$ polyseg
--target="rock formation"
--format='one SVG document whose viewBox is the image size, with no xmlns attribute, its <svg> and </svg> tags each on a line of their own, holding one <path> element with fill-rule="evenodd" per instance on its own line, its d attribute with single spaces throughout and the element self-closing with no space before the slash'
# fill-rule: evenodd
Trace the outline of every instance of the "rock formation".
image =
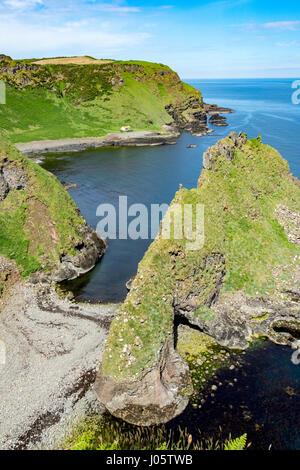
<svg viewBox="0 0 300 470">
<path fill-rule="evenodd" d="M 186 406 L 191 389 L 189 373 L 183 360 L 176 351 L 176 324 L 181 321 L 212 337 L 221 345 L 230 349 L 246 350 L 253 339 L 262 334 L 277 344 L 293 345 L 300 333 L 300 189 L 298 180 L 290 175 L 287 162 L 273 148 L 262 144 L 260 138 L 248 141 L 246 135 L 233 133 L 204 153 L 204 166 L 197 189 L 188 190 L 180 188 L 168 212 L 173 211 L 175 220 L 182 222 L 180 209 L 189 204 L 204 206 L 205 223 L 198 226 L 195 236 L 204 241 L 197 249 L 190 249 L 190 232 L 181 239 L 164 237 L 162 232 L 152 244 L 141 263 L 126 300 L 114 317 L 95 388 L 99 399 L 113 415 L 135 424 L 148 425 L 166 422 L 180 413 Z"/>
<path fill-rule="evenodd" d="M 171 104 L 165 107 L 167 111 L 173 119 L 179 131 L 180 130 L 184 130 L 196 136 L 205 136 L 209 131 L 208 123 L 208 118 L 212 108 L 214 113 L 209 122 L 217 126 L 227 126 L 226 117 L 220 116 L 220 112 L 228 114 L 234 111 L 228 108 L 219 108 L 215 105 L 207 105 L 201 100 L 193 98 L 179 104 Z"/>
<path fill-rule="evenodd" d="M 221 114 L 216 113 L 211 116 L 209 120 L 209 123 L 213 124 L 215 126 L 220 127 L 224 127 L 228 126 L 228 124 L 225 117 L 220 115 Z"/>
<path fill-rule="evenodd" d="M 4 61 L 3 62 L 11 61 L 12 59 L 11 57 L 4 54 L 0 54 L 0 62 Z"/>
<path fill-rule="evenodd" d="M 240 134 L 237 136 L 235 132 L 232 132 L 227 138 L 220 141 L 214 146 L 210 148 L 204 153 L 203 158 L 203 168 L 209 170 L 213 170 L 216 162 L 220 156 L 224 157 L 227 161 L 231 161 L 234 157 L 236 151 L 239 149 L 246 143 L 247 139 L 246 135 Z"/>
<path fill-rule="evenodd" d="M 138 380 L 129 380 L 125 382 L 120 382 L 113 377 L 107 375 L 102 369 L 98 374 L 95 385 L 95 389 L 99 400 L 103 403 L 109 411 L 128 422 L 145 426 L 150 425 L 164 423 L 170 421 L 173 417 L 178 415 L 184 410 L 188 403 L 188 396 L 192 390 L 191 380 L 188 367 L 174 348 L 172 336 L 163 346 L 159 352 L 159 357 L 157 363 L 154 367 L 147 369 Z"/>
</svg>

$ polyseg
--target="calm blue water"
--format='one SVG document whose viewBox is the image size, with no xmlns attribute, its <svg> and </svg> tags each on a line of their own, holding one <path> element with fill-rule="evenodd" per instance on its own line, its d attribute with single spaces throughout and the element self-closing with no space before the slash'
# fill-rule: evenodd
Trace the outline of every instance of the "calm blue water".
<svg viewBox="0 0 300 470">
<path fill-rule="evenodd" d="M 236 114 L 229 116 L 230 130 L 247 132 L 249 137 L 255 137 L 259 134 L 263 136 L 263 142 L 276 148 L 289 162 L 292 171 L 299 179 L 300 175 L 300 152 L 299 148 L 300 138 L 300 105 L 292 105 L 292 94 L 295 90 L 291 87 L 294 79 L 250 79 L 240 80 L 189 80 L 190 84 L 201 90 L 205 101 L 209 103 L 215 102 L 220 106 L 226 106 L 234 109 Z"/>
<path fill-rule="evenodd" d="M 292 80 L 190 80 L 189 83 L 201 90 L 205 101 L 234 109 L 235 113 L 228 116 L 229 127 L 223 128 L 215 128 L 215 133 L 204 137 L 193 137 L 187 134 L 182 135 L 176 146 L 167 146 L 156 148 L 134 148 L 104 149 L 77 154 L 46 158 L 43 166 L 53 172 L 62 180 L 78 184 L 80 188 L 70 190 L 70 194 L 78 205 L 89 224 L 95 228 L 99 220 L 96 215 L 96 209 L 99 204 L 108 202 L 118 206 L 118 196 L 128 195 L 128 203 L 145 203 L 148 207 L 153 203 L 170 203 L 180 183 L 189 188 L 195 187 L 202 168 L 202 155 L 205 150 L 233 130 L 247 132 L 250 138 L 261 134 L 264 142 L 276 147 L 289 162 L 292 172 L 300 178 L 300 107 L 292 104 Z M 93 272 L 72 283 L 71 287 L 81 300 L 89 299 L 107 302 L 123 300 L 127 293 L 125 283 L 136 271 L 138 263 L 147 249 L 151 240 L 126 241 L 122 240 L 112 240 L 102 261 Z M 198 149 L 187 149 L 188 144 L 198 144 Z"/>
<path fill-rule="evenodd" d="M 117 205 L 119 195 L 128 195 L 128 203 L 170 203 L 180 183 L 189 188 L 195 187 L 202 168 L 202 154 L 210 146 L 233 130 L 247 132 L 249 137 L 262 136 L 264 142 L 278 149 L 289 162 L 292 172 L 300 179 L 300 107 L 291 103 L 291 80 L 189 80 L 191 84 L 202 91 L 205 101 L 234 109 L 235 113 L 228 116 L 229 127 L 225 128 L 215 128 L 215 134 L 198 138 L 183 133 L 177 145 L 154 148 L 134 148 L 104 149 L 72 155 L 48 156 L 42 165 L 65 181 L 78 184 L 79 188 L 70 190 L 71 195 L 80 208 L 87 221 L 95 228 L 99 220 L 96 215 L 97 205 L 108 202 Z M 213 399 L 209 397 L 201 410 L 190 408 L 169 426 L 188 427 L 196 439 L 198 430 L 213 436 L 220 425 L 226 437 L 230 431 L 235 437 L 247 432 L 253 448 L 267 449 L 272 443 L 273 449 L 300 449 L 300 411 L 299 407 L 300 385 L 299 367 L 292 364 L 290 360 L 292 352 L 289 348 L 266 344 L 263 352 L 259 350 L 248 353 L 242 368 L 228 376 L 228 371 L 221 372 L 219 379 L 225 385 L 218 389 Z M 133 275 L 151 240 L 125 241 L 110 241 L 108 252 L 95 270 L 72 284 L 72 288 L 80 300 L 122 301 L 126 294 L 125 282 Z M 233 389 L 227 382 L 234 379 L 238 380 Z M 198 149 L 187 149 L 188 144 L 198 144 Z"/>
</svg>

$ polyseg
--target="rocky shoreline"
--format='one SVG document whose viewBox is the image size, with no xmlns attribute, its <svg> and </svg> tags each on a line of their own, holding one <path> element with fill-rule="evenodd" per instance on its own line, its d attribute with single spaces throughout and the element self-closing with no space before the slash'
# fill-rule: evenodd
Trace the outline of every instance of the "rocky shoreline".
<svg viewBox="0 0 300 470">
<path fill-rule="evenodd" d="M 107 147 L 130 146 L 157 146 L 167 144 L 174 144 L 176 143 L 175 139 L 179 137 L 180 134 L 174 129 L 167 128 L 169 129 L 161 132 L 155 131 L 136 131 L 125 133 L 117 133 L 109 134 L 103 137 L 99 137 L 64 139 L 56 140 L 36 141 L 16 144 L 16 146 L 26 157 L 40 154 L 50 153 L 81 152 L 87 150 Z"/>
<path fill-rule="evenodd" d="M 164 125 L 161 131 L 139 131 L 111 133 L 103 137 L 71 138 L 55 140 L 34 141 L 25 143 L 20 143 L 16 144 L 16 148 L 24 155 L 28 157 L 41 154 L 52 153 L 80 152 L 92 149 L 96 149 L 108 147 L 131 146 L 150 146 L 171 145 L 176 144 L 176 140 L 184 130 L 195 136 L 204 136 L 214 131 L 208 127 L 208 118 L 210 123 L 216 126 L 222 125 L 223 126 L 227 125 L 225 117 L 219 114 L 229 114 L 235 112 L 231 109 L 227 108 L 220 108 L 216 105 L 212 105 L 204 104 L 204 108 L 199 115 L 199 111 L 188 121 L 183 121 L 181 117 L 183 109 L 171 108 L 168 111 L 176 123 L 168 125 Z"/>
</svg>

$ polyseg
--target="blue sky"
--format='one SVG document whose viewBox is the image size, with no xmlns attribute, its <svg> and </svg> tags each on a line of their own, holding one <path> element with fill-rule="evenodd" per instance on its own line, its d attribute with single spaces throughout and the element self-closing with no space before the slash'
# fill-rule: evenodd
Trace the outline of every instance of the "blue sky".
<svg viewBox="0 0 300 470">
<path fill-rule="evenodd" d="M 205 1 L 153 0 L 148 1 L 136 0 L 0 0 L 0 53 L 7 53 L 15 58 L 82 55 L 90 55 L 98 58 L 139 59 L 159 62 L 168 64 L 184 78 L 300 77 L 300 3 L 292 0 L 279 2 L 267 0 L 229 0 Z"/>
</svg>

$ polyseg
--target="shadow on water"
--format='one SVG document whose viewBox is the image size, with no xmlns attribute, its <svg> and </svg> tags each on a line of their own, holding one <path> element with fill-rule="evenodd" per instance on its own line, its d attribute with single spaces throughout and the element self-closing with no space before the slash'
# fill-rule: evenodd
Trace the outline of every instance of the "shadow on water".
<svg viewBox="0 0 300 470">
<path fill-rule="evenodd" d="M 291 361 L 292 349 L 266 342 L 258 347 L 251 349 L 245 354 L 233 354 L 235 366 L 233 370 L 227 369 L 219 371 L 200 395 L 198 405 L 190 404 L 182 415 L 170 422 L 167 426 L 175 430 L 180 426 L 183 430 L 186 427 L 196 441 L 198 434 L 204 437 L 218 436 L 225 440 L 230 433 L 234 437 L 247 433 L 251 445 L 250 449 L 270 449 L 276 450 L 291 449 L 300 449 L 300 365 L 294 365 Z M 216 391 L 211 390 L 213 385 L 218 386 Z"/>
</svg>

